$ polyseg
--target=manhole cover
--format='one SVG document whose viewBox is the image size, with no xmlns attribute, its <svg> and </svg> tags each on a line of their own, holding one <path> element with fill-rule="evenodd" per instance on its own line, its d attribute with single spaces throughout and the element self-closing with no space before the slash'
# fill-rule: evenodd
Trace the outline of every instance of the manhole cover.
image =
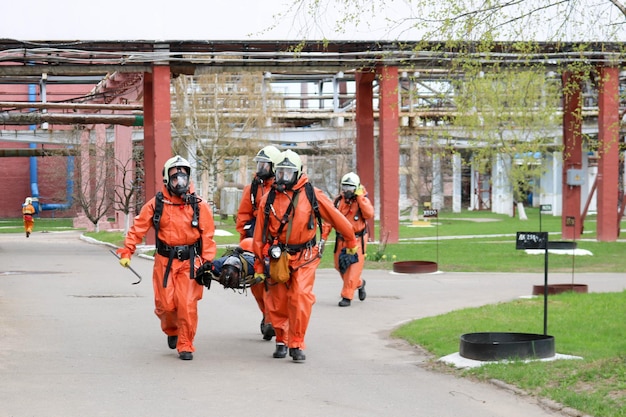
<svg viewBox="0 0 626 417">
<path fill-rule="evenodd" d="M 438 265 L 436 262 L 424 261 L 402 261 L 398 262 L 394 262 L 393 267 L 393 271 L 397 273 L 432 273 L 438 271 Z"/>
<path fill-rule="evenodd" d="M 536 359 L 549 358 L 555 356 L 554 337 L 547 335 L 520 333 L 484 332 L 480 333 L 470 333 L 462 335 L 460 339 L 460 348 L 459 353 L 461 357 L 482 361 L 494 361 L 506 359 L 527 359 L 531 358 Z"/>
<path fill-rule="evenodd" d="M 547 295 L 553 295 L 567 292 L 588 293 L 588 286 L 585 284 L 547 284 Z M 545 295 L 545 285 L 534 285 L 533 288 L 532 295 Z"/>
</svg>

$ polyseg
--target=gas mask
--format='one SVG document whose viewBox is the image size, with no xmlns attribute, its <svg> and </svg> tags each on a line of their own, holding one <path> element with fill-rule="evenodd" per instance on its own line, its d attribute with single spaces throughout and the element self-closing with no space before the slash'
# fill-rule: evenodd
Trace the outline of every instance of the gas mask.
<svg viewBox="0 0 626 417">
<path fill-rule="evenodd" d="M 257 163 L 257 167 L 256 176 L 264 181 L 270 178 L 274 175 L 272 171 L 272 163 L 270 162 L 262 161 L 258 161 Z"/>
<path fill-rule="evenodd" d="M 355 197 L 356 186 L 352 185 L 343 184 L 342 187 L 342 194 L 345 200 L 348 201 L 354 199 Z"/>
<path fill-rule="evenodd" d="M 176 167 L 177 171 L 169 175 L 168 186 L 168 190 L 173 194 L 181 197 L 186 194 L 189 188 L 189 175 L 185 171 L 178 167 Z"/>
<path fill-rule="evenodd" d="M 275 180 L 276 189 L 280 192 L 291 189 L 297 181 L 297 171 L 295 168 L 287 167 L 281 167 L 276 169 Z"/>
</svg>

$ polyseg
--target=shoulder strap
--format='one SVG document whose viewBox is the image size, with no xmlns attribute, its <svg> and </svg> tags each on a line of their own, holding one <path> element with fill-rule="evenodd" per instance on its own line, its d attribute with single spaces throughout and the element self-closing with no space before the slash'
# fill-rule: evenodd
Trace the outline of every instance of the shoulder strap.
<svg viewBox="0 0 626 417">
<path fill-rule="evenodd" d="M 264 210 L 264 220 L 262 238 L 263 242 L 267 242 L 267 232 L 269 224 L 269 216 L 272 205 L 275 199 L 276 192 L 274 188 L 270 189 L 265 205 Z"/>
<path fill-rule="evenodd" d="M 199 228 L 199 211 L 200 213 L 199 204 L 199 200 L 195 193 L 191 193 L 193 194 L 190 194 L 190 203 L 192 206 L 193 210 L 193 214 L 192 221 L 191 223 L 192 227 Z"/>
<path fill-rule="evenodd" d="M 253 210 L 256 211 L 258 207 L 257 206 L 256 195 L 257 197 L 258 187 L 260 182 L 256 176 L 251 183 L 250 194 L 250 199 L 252 206 Z"/>
<path fill-rule="evenodd" d="M 159 191 L 156 195 L 155 202 L 155 208 L 153 216 L 153 224 L 155 231 L 156 241 L 158 244 L 158 237 L 159 225 L 161 218 L 163 210 L 163 193 Z"/>
<path fill-rule="evenodd" d="M 334 201 L 334 205 L 337 209 L 342 198 L 342 196 L 340 195 L 336 197 Z"/>
<path fill-rule="evenodd" d="M 320 232 L 320 237 L 322 234 L 322 220 L 320 215 L 318 202 L 316 197 L 314 188 L 312 184 L 307 181 L 304 185 L 306 194 L 313 209 L 309 223 L 309 229 L 314 229 L 314 222 L 313 215 L 317 220 Z"/>
<path fill-rule="evenodd" d="M 164 195 L 160 190 L 156 195 L 155 202 L 155 209 L 153 215 L 153 224 L 155 231 L 157 240 L 158 242 L 158 234 L 160 221 L 162 216 L 164 203 L 163 201 Z M 189 200 L 193 208 L 192 226 L 198 228 L 199 226 L 199 214 L 200 210 L 199 208 L 198 199 L 195 193 L 191 193 L 190 196 L 191 200 Z"/>
</svg>

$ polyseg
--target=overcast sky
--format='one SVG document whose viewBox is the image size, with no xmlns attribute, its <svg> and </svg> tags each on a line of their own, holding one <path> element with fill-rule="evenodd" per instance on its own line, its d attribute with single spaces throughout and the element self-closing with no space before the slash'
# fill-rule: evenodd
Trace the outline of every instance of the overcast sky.
<svg viewBox="0 0 626 417">
<path fill-rule="evenodd" d="M 422 15 L 425 11 L 406 0 L 371 0 L 371 4 L 364 0 L 361 4 L 376 5 L 374 13 L 358 15 L 363 20 L 358 27 L 347 27 L 340 31 L 335 30 L 337 22 L 351 12 L 332 0 L 319 0 L 324 13 L 314 20 L 306 10 L 289 14 L 287 18 L 277 19 L 278 15 L 286 13 L 295 0 L 55 0 L 3 0 L 11 3 L 11 11 L 5 6 L 0 16 L 0 37 L 21 40 L 235 40 L 255 39 L 276 40 L 326 39 L 333 40 L 421 40 L 421 35 L 411 28 L 411 16 Z M 561 13 L 577 25 L 572 24 L 568 34 L 586 40 L 626 41 L 626 19 L 609 0 L 574 0 L 563 5 L 576 5 L 575 13 L 570 14 L 570 10 L 559 11 L 552 8 L 536 15 L 542 21 L 525 25 L 536 32 L 530 37 L 535 40 L 546 40 L 535 37 L 537 28 L 548 30 L 557 25 L 557 19 L 550 18 L 550 13 Z M 544 6 L 547 0 L 524 0 L 519 7 L 527 9 Z M 392 32 L 389 20 L 396 20 L 408 17 L 408 23 Z M 303 0 L 303 4 L 317 4 L 312 0 Z M 425 3 L 438 5 L 445 7 L 444 3 Z M 605 35 L 612 29 L 612 35 Z M 615 27 L 620 32 L 615 35 Z M 595 30 L 599 34 L 591 36 Z"/>
<path fill-rule="evenodd" d="M 275 16 L 288 10 L 291 0 L 114 0 L 105 1 L 82 0 L 26 0 L 22 2 L 13 2 L 12 12 L 6 13 L 6 7 L 0 15 L 0 37 L 21 40 L 193 40 L 302 39 L 301 30 L 306 25 L 311 25 L 318 34 L 318 39 L 325 37 L 329 39 L 379 40 L 385 37 L 384 31 L 377 31 L 371 27 L 363 31 L 352 31 L 348 34 L 338 34 L 327 28 L 323 29 L 324 35 L 320 35 L 320 21 L 313 24 L 309 18 L 275 20 Z M 279 23 L 275 29 L 270 29 L 275 23 Z M 386 25 L 381 20 L 380 27 Z"/>
</svg>

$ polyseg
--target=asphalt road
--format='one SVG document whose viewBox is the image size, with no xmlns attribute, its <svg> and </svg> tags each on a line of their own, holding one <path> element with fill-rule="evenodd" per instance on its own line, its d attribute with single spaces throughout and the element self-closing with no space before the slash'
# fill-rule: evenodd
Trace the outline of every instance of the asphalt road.
<svg viewBox="0 0 626 417">
<path fill-rule="evenodd" d="M 334 270 L 319 270 L 315 290 L 317 298 L 307 336 L 307 360 L 303 363 L 271 358 L 275 343 L 263 341 L 259 329 L 260 315 L 253 297 L 214 286 L 199 303 L 200 317 L 194 361 L 180 361 L 175 351 L 169 349 L 152 307 L 151 261 L 134 257 L 131 265 L 143 276 L 143 282 L 133 286 L 134 275 L 120 267 L 107 246 L 86 243 L 77 232 L 49 233 L 35 232 L 28 240 L 22 234 L 0 234 L 0 417 L 89 417 L 271 416 L 458 417 L 538 417 L 559 415 L 531 398 L 488 384 L 430 371 L 423 363 L 428 359 L 418 350 L 387 336 L 395 326 L 412 319 L 435 315 L 460 308 L 510 300 L 531 293 L 533 285 L 543 284 L 543 274 L 502 274 L 440 273 L 424 275 L 401 275 L 383 271 L 366 271 L 368 296 L 365 302 L 354 301 L 350 308 L 337 308 L 341 284 Z M 577 274 L 576 281 L 589 284 L 589 291 L 621 291 L 625 286 L 624 274 Z M 572 276 L 555 274 L 551 282 L 569 282 Z"/>
</svg>

